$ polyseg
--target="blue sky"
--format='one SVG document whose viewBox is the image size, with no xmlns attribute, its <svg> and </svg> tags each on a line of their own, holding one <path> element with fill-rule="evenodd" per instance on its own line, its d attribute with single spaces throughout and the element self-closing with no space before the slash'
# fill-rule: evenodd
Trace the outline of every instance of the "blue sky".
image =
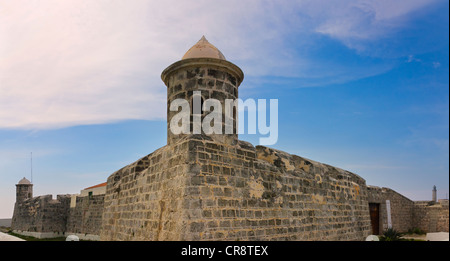
<svg viewBox="0 0 450 261">
<path fill-rule="evenodd" d="M 369 185 L 389 187 L 414 200 L 430 199 L 433 185 L 437 186 L 439 198 L 448 198 L 449 166 L 449 2 L 444 0 L 387 1 L 383 0 L 339 1 L 166 1 L 39 1 L 0 1 L 0 218 L 11 218 L 15 197 L 15 185 L 23 176 L 30 178 L 30 152 L 33 152 L 33 173 L 34 195 L 78 193 L 83 188 L 103 182 L 115 171 L 166 144 L 166 89 L 159 75 L 168 66 L 182 57 L 184 53 L 203 36 L 220 49 L 227 59 L 240 67 L 246 74 L 239 93 L 241 99 L 279 99 L 279 139 L 274 148 L 351 171 L 363 177 Z M 245 134 L 239 137 L 258 146 L 259 136 Z"/>
</svg>

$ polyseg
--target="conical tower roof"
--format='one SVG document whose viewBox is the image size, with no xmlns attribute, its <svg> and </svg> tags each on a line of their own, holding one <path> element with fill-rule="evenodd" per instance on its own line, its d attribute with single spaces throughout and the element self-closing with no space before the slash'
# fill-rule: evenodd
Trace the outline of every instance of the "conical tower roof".
<svg viewBox="0 0 450 261">
<path fill-rule="evenodd" d="M 24 178 L 19 181 L 18 184 L 21 185 L 30 185 L 31 183 L 29 180 L 24 177 Z"/>
<path fill-rule="evenodd" d="M 193 46 L 188 50 L 182 58 L 182 60 L 192 58 L 214 58 L 224 60 L 226 60 L 224 56 L 220 50 L 210 43 L 208 41 L 205 37 L 206 36 L 202 36 L 202 38 Z"/>
</svg>

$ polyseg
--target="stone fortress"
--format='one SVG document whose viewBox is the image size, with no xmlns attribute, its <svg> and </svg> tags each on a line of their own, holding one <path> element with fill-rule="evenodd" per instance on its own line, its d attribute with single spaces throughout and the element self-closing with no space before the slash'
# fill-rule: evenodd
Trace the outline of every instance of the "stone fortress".
<svg viewBox="0 0 450 261">
<path fill-rule="evenodd" d="M 163 71 L 161 77 L 167 88 L 167 145 L 110 175 L 105 183 L 84 189 L 79 195 L 59 195 L 54 200 L 51 195 L 33 197 L 32 184 L 24 177 L 16 186 L 17 192 L 11 228 L 16 232 L 37 237 L 54 237 L 74 234 L 86 239 L 99 240 L 169 240 L 173 241 L 204 240 L 347 240 L 363 240 L 370 234 L 380 234 L 390 226 L 401 233 L 413 228 L 419 228 L 427 232 L 449 231 L 449 207 L 448 200 L 419 201 L 415 202 L 388 188 L 368 186 L 363 178 L 351 172 L 264 146 L 256 146 L 238 139 L 238 134 L 173 134 L 169 128 L 170 119 L 177 113 L 168 109 L 173 99 L 182 98 L 192 102 L 194 91 L 201 91 L 202 101 L 211 98 L 221 101 L 238 98 L 238 89 L 245 76 L 240 68 L 228 61 L 219 50 L 202 37 L 179 61 L 174 63 Z M 236 130 L 236 112 L 232 120 Z M 190 118 L 205 116 L 192 113 Z"/>
</svg>

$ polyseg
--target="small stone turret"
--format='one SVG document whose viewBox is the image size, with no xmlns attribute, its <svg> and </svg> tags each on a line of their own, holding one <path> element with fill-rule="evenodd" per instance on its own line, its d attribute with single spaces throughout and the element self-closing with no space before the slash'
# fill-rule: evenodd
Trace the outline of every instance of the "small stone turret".
<svg viewBox="0 0 450 261">
<path fill-rule="evenodd" d="M 17 203 L 22 202 L 25 200 L 33 197 L 33 188 L 32 190 L 33 185 L 29 180 L 24 177 L 24 178 L 19 181 L 17 185 L 16 183 L 16 201 Z"/>
<path fill-rule="evenodd" d="M 167 88 L 167 124 L 168 122 L 167 136 L 168 144 L 172 144 L 179 140 L 187 134 L 201 134 L 210 136 L 215 141 L 228 144 L 236 144 L 238 138 L 236 117 L 237 109 L 237 104 L 230 109 L 225 104 L 225 100 L 236 100 L 238 97 L 238 88 L 245 76 L 239 67 L 225 59 L 224 55 L 203 36 L 195 45 L 188 50 L 181 60 L 174 63 L 165 69 L 162 73 L 161 77 Z M 200 109 L 208 99 L 219 101 L 221 112 L 216 115 L 221 115 L 222 126 L 221 127 L 221 133 L 205 133 L 205 130 L 197 123 L 203 123 L 205 118 L 209 112 L 205 112 Z M 189 128 L 188 133 L 182 133 L 174 134 L 171 130 L 170 126 L 172 118 L 180 112 L 171 110 L 171 103 L 177 99 L 181 99 L 187 101 L 186 105 L 190 107 L 189 123 Z M 227 131 L 226 126 L 233 132 Z M 226 112 L 227 107 L 229 109 L 227 114 Z"/>
</svg>

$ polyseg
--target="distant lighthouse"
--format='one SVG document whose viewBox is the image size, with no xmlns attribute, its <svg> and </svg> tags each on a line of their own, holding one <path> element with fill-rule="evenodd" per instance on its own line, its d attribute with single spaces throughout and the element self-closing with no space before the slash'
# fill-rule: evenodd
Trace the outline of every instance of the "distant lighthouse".
<svg viewBox="0 0 450 261">
<path fill-rule="evenodd" d="M 437 202 L 437 190 L 435 184 L 433 187 L 432 196 L 432 200 L 433 202 Z"/>
</svg>

